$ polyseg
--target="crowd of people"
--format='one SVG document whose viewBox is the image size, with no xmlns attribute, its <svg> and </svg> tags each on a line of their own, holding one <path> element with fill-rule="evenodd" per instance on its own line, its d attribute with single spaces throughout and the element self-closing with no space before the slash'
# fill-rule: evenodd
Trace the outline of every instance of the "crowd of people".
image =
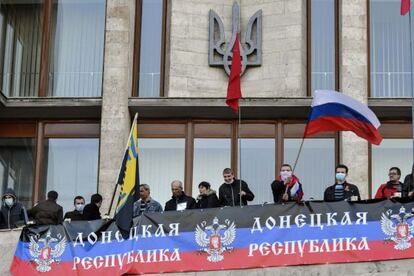
<svg viewBox="0 0 414 276">
<path fill-rule="evenodd" d="M 0 229 L 13 229 L 32 221 L 38 225 L 59 224 L 64 221 L 89 220 L 102 219 L 100 208 L 102 204 L 102 196 L 98 194 L 92 195 L 89 204 L 85 205 L 85 198 L 77 195 L 74 199 L 74 210 L 63 214 L 63 208 L 57 203 L 58 195 L 57 191 L 49 191 L 46 200 L 40 202 L 28 211 L 18 200 L 15 193 L 12 189 L 7 189 L 2 196 L 2 204 L 0 216 Z M 218 195 L 211 187 L 210 183 L 204 181 L 198 184 L 199 194 L 196 199 L 185 194 L 182 181 L 174 180 L 171 184 L 172 198 L 165 203 L 164 211 L 182 211 L 188 209 L 203 209 L 230 206 L 244 206 L 254 199 L 254 195 L 244 180 L 236 179 L 233 169 L 227 168 L 223 171 L 224 182 L 219 188 Z M 294 202 L 301 202 L 304 195 L 304 191 L 299 179 L 292 171 L 292 167 L 288 164 L 283 164 L 278 177 L 270 185 L 275 203 Z M 335 167 L 335 183 L 324 190 L 324 201 L 356 201 L 361 199 L 358 186 L 347 182 L 348 166 L 341 164 Z M 375 194 L 376 199 L 400 197 L 412 197 L 414 193 L 414 165 L 412 172 L 405 177 L 404 182 L 400 182 L 401 170 L 397 167 L 390 167 L 388 175 L 390 180 L 380 186 Z M 163 212 L 162 205 L 150 196 L 150 186 L 146 184 L 140 184 L 140 199 L 135 202 L 133 208 L 133 213 L 135 217 L 145 213 Z"/>
</svg>

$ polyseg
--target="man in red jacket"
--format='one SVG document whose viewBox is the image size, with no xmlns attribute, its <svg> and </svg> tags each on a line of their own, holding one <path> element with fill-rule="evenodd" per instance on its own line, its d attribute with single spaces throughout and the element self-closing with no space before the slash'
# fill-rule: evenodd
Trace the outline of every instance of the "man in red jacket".
<svg viewBox="0 0 414 276">
<path fill-rule="evenodd" d="M 380 186 L 377 191 L 375 197 L 376 199 L 387 198 L 400 197 L 404 197 L 408 196 L 406 189 L 404 187 L 403 183 L 399 181 L 401 176 L 401 170 L 397 167 L 391 167 L 388 175 L 390 180 L 386 183 L 381 185 Z"/>
</svg>

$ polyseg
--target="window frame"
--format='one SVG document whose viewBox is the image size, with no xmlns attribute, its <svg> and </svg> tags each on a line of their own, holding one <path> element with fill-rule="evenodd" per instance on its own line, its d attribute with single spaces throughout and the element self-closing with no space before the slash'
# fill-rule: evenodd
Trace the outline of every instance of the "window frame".
<svg viewBox="0 0 414 276">
<path fill-rule="evenodd" d="M 303 133 L 306 123 L 302 120 L 243 120 L 239 130 L 238 120 L 205 120 L 199 119 L 177 120 L 138 120 L 138 138 L 185 138 L 184 188 L 188 194 L 193 194 L 193 176 L 194 148 L 194 139 L 201 138 L 227 138 L 231 139 L 231 168 L 233 168 L 235 175 L 237 175 L 238 165 L 238 139 L 249 138 L 268 138 L 275 139 L 275 163 L 276 165 L 274 177 L 276 178 L 284 159 L 284 145 L 283 140 L 286 138 L 303 138 Z M 331 132 L 329 133 L 324 133 L 313 136 L 312 138 L 333 138 L 335 145 L 335 167 L 339 162 L 340 158 L 339 143 L 339 132 Z"/>
<path fill-rule="evenodd" d="M 306 1 L 306 15 L 307 21 L 306 25 L 307 31 L 306 35 L 307 51 L 306 68 L 307 66 L 306 96 L 311 98 L 313 94 L 312 87 L 312 30 L 311 32 L 312 26 L 312 16 L 311 10 L 312 4 L 312 0 L 308 0 L 310 1 Z M 334 57 L 335 61 L 335 90 L 339 92 L 340 83 L 340 79 L 339 64 L 340 60 L 339 51 L 339 0 L 331 0 L 334 1 L 334 47 L 335 53 Z"/>
<path fill-rule="evenodd" d="M 378 130 L 383 138 L 384 139 L 413 139 L 412 134 L 412 124 L 406 121 L 396 120 L 385 121 L 381 122 L 381 126 Z M 373 165 L 372 152 L 372 144 L 369 143 L 368 148 L 368 172 L 369 170 L 368 177 L 368 197 L 370 200 L 373 193 L 373 176 L 372 169 Z"/>
<path fill-rule="evenodd" d="M 135 20 L 134 43 L 133 55 L 132 78 L 132 86 L 131 97 L 139 97 L 139 85 L 140 63 L 141 38 L 142 16 L 142 8 L 143 0 L 136 0 L 135 7 Z M 166 46 L 167 20 L 168 0 L 162 0 L 162 15 L 161 38 L 160 67 L 160 89 L 158 98 L 162 98 L 167 96 L 165 93 L 165 79 L 166 53 Z"/>
<path fill-rule="evenodd" d="M 52 98 L 55 96 L 48 96 L 49 74 L 49 66 L 51 51 L 51 37 L 52 35 L 51 30 L 53 3 L 54 0 L 41 0 L 42 10 L 41 16 L 43 25 L 41 27 L 41 33 L 40 57 L 39 80 L 38 95 L 35 96 L 41 98 L 48 97 Z M 101 96 L 91 98 L 102 98 L 102 87 L 101 89 Z M 67 98 L 80 98 L 78 97 L 64 97 Z M 105 20 L 104 25 L 106 25 L 106 13 L 105 16 Z M 106 10 L 106 5 L 107 5 L 105 0 L 105 12 Z M 101 59 L 104 60 L 104 54 Z M 101 81 L 103 85 L 103 77 Z M 19 97 L 20 98 L 28 98 L 26 97 Z M 103 62 L 101 66 L 104 66 Z M 102 67 L 102 71 L 104 70 Z M 0 92 L 3 93 L 3 91 Z"/>
<path fill-rule="evenodd" d="M 0 121 L 0 138 L 34 138 L 34 154 L 33 175 L 32 200 L 33 204 L 45 198 L 45 193 L 42 192 L 42 184 L 44 177 L 44 172 L 46 171 L 44 159 L 45 154 L 44 147 L 45 140 L 51 138 L 99 138 L 99 148 L 100 146 L 100 122 L 96 120 L 41 120 L 37 121 Z M 98 166 L 99 164 L 99 157 L 98 158 Z"/>
</svg>

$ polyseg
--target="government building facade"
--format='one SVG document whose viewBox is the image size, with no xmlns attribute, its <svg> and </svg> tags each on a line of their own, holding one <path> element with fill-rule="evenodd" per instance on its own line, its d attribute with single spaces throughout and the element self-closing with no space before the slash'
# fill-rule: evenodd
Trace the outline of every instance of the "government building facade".
<svg viewBox="0 0 414 276">
<path fill-rule="evenodd" d="M 81 194 L 88 201 L 92 194 L 99 192 L 104 197 L 102 213 L 107 212 L 117 179 L 133 116 L 138 112 L 138 135 L 140 182 L 150 185 L 152 197 L 164 205 L 171 196 L 170 182 L 177 179 L 184 183 L 185 193 L 197 197 L 199 182 L 208 181 L 216 191 L 223 182 L 222 170 L 230 166 L 241 179 L 245 180 L 256 196 L 252 204 L 273 203 L 270 186 L 284 163 L 295 164 L 315 90 L 336 90 L 367 104 L 375 113 L 381 122 L 380 132 L 384 139 L 380 146 L 372 145 L 352 133 L 336 131 L 305 139 L 295 172 L 303 184 L 304 200 L 322 200 L 325 188 L 334 184 L 335 165 L 343 163 L 349 167 L 348 181 L 357 185 L 363 199 L 373 198 L 378 187 L 388 180 L 388 169 L 395 166 L 401 169 L 403 177 L 411 172 L 413 160 L 412 123 L 412 91 L 410 53 L 409 17 L 400 15 L 400 0 L 81 0 L 32 0 L 3 1 L 0 5 L 0 174 L 1 192 L 13 187 L 19 200 L 28 208 L 45 198 L 47 191 L 56 190 L 59 194 L 58 202 L 67 212 L 73 208 L 73 197 Z M 241 78 L 240 115 L 235 114 L 225 103 L 228 80 L 224 65 L 213 65 L 209 60 L 215 38 L 224 37 L 223 49 L 227 49 L 233 30 L 233 3 L 239 6 L 239 24 L 242 51 L 247 49 L 246 37 L 248 32 L 259 47 L 246 59 L 258 62 L 247 66 Z M 308 275 L 406 273 L 413 270 L 409 260 L 319 266 L 257 269 L 251 271 L 261 275 L 267 273 Z M 212 9 L 223 22 L 223 32 L 211 21 L 209 14 Z M 261 9 L 261 19 L 249 26 L 249 19 Z M 0 233 L 0 240 L 6 241 L 11 234 Z M 11 250 L 5 256 L 11 261 L 13 246 L 9 240 Z"/>
</svg>

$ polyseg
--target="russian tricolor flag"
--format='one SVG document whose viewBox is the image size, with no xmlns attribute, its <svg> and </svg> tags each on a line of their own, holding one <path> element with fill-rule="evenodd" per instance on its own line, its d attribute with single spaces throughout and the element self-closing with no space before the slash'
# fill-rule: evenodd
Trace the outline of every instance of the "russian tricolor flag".
<svg viewBox="0 0 414 276">
<path fill-rule="evenodd" d="M 368 107 L 368 106 L 354 99 L 339 92 L 326 90 L 316 90 L 313 101 L 311 106 L 312 108 L 307 126 L 306 127 L 304 137 L 308 137 L 316 134 L 320 132 L 333 131 L 351 131 L 360 137 L 365 139 L 371 143 L 377 145 L 381 144 L 382 138 L 378 130 L 380 123 L 376 116 Z"/>
</svg>

